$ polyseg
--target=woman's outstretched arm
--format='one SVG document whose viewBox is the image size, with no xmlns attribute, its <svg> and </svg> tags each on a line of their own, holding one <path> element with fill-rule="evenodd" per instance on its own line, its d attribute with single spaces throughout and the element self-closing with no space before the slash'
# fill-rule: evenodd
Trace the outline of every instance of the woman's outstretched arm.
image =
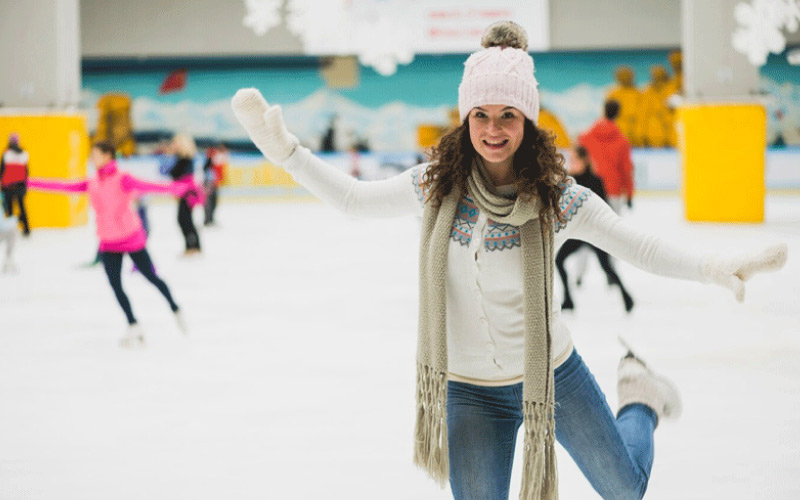
<svg viewBox="0 0 800 500">
<path fill-rule="evenodd" d="M 744 282 L 756 273 L 779 270 L 787 260 L 787 246 L 783 244 L 772 245 L 754 253 L 725 255 L 714 253 L 702 253 L 691 250 L 685 245 L 676 244 L 634 227 L 616 214 L 609 206 L 589 190 L 581 186 L 573 185 L 565 191 L 566 200 L 561 205 L 570 207 L 566 214 L 567 220 L 562 224 L 563 232 L 558 238 L 573 238 L 585 241 L 644 270 L 658 275 L 715 284 L 729 288 L 740 302 L 744 300 Z"/>
<path fill-rule="evenodd" d="M 378 181 L 359 181 L 351 177 L 314 155 L 306 148 L 300 146 L 296 137 L 285 128 L 280 106 L 269 106 L 257 89 L 240 89 L 233 98 L 232 105 L 237 118 L 247 131 L 254 143 L 270 161 L 285 168 L 300 184 L 327 203 L 350 215 L 377 217 L 387 217 L 412 214 L 421 214 L 422 208 L 418 194 L 419 189 L 415 183 L 423 166 L 415 167 L 389 179 Z"/>
<path fill-rule="evenodd" d="M 88 181 L 64 181 L 50 180 L 30 178 L 27 182 L 27 187 L 35 190 L 50 191 L 68 193 L 86 193 L 88 186 Z"/>
</svg>

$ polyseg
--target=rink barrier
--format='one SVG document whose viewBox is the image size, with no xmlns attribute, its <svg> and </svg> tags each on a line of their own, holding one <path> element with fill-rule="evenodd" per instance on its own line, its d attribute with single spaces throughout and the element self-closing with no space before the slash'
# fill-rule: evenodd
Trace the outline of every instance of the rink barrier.
<svg viewBox="0 0 800 500">
<path fill-rule="evenodd" d="M 765 107 L 757 104 L 701 104 L 679 106 L 677 113 L 677 126 L 683 178 L 682 192 L 686 219 L 695 222 L 763 222 L 766 189 L 765 174 L 766 130 L 767 121 Z"/>
<path fill-rule="evenodd" d="M 29 154 L 29 171 L 31 177 L 71 180 L 81 179 L 86 176 L 86 167 L 89 149 L 89 140 L 85 117 L 77 114 L 53 114 L 38 111 L 29 113 L 0 114 L 0 143 L 4 151 L 10 132 L 17 132 L 20 136 L 20 144 Z M 31 228 L 54 227 L 68 227 L 86 224 L 88 220 L 88 198 L 84 195 L 68 195 L 35 191 L 29 191 L 26 200 L 26 207 Z"/>
</svg>

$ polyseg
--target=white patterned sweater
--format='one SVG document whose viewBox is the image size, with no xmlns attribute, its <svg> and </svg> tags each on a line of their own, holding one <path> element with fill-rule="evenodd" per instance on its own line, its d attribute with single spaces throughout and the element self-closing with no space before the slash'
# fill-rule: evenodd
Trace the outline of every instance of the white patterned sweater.
<svg viewBox="0 0 800 500">
<path fill-rule="evenodd" d="M 524 344 L 523 292 L 519 228 L 494 222 L 481 213 L 468 196 L 462 196 L 453 223 L 447 266 L 446 297 L 449 379 L 481 385 L 505 385 L 522 381 Z M 565 221 L 555 223 L 555 253 L 567 239 L 577 239 L 585 241 L 644 270 L 663 276 L 702 281 L 703 258 L 632 227 L 614 213 L 605 202 L 585 187 L 569 182 L 564 188 L 559 206 Z M 428 192 L 420 186 L 427 164 L 419 165 L 389 179 L 378 181 L 358 181 L 313 155 L 308 149 L 300 147 L 282 164 L 296 181 L 324 201 L 349 215 L 370 217 L 421 216 Z M 552 350 L 555 367 L 564 362 L 573 350 L 571 335 L 560 315 L 560 308 L 554 300 Z M 513 195 L 513 186 L 497 187 L 500 194 Z"/>
</svg>

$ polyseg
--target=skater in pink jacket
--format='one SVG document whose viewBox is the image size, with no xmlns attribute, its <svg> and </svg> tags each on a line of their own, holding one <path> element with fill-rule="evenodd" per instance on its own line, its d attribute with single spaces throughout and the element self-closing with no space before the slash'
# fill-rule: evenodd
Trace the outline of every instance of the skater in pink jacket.
<svg viewBox="0 0 800 500">
<path fill-rule="evenodd" d="M 133 201 L 143 193 L 157 193 L 170 194 L 180 198 L 199 191 L 191 180 L 176 181 L 169 184 L 152 183 L 138 179 L 118 169 L 115 159 L 116 150 L 108 141 L 94 143 L 90 153 L 90 159 L 96 167 L 96 175 L 86 180 L 69 182 L 52 180 L 30 179 L 27 186 L 32 189 L 74 193 L 87 193 L 96 215 L 96 230 L 100 243 L 101 258 L 112 289 L 128 320 L 129 328 L 121 343 L 125 348 L 144 343 L 144 335 L 133 313 L 129 300 L 122 287 L 121 276 L 123 255 L 127 253 L 144 277 L 158 288 L 169 304 L 181 329 L 185 333 L 185 324 L 179 307 L 175 302 L 165 282 L 155 274 L 152 262 L 146 248 L 146 234 L 140 218 L 133 209 Z"/>
</svg>

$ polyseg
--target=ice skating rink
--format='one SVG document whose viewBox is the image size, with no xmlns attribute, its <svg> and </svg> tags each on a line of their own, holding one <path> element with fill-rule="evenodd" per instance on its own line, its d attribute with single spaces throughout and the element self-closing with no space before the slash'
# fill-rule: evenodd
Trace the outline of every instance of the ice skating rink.
<svg viewBox="0 0 800 500">
<path fill-rule="evenodd" d="M 358 499 L 451 499 L 412 464 L 418 223 L 416 219 L 362 220 L 348 218 L 319 203 L 236 202 L 223 199 L 217 215 L 221 226 L 203 231 L 204 257 L 184 260 L 174 203 L 152 202 L 149 213 L 153 228 L 148 246 L 158 270 L 185 311 L 192 333 L 182 336 L 161 296 L 125 262 L 124 285 L 147 336 L 148 348 L 134 352 L 117 347 L 126 324 L 101 268 L 80 268 L 95 255 L 93 226 L 67 230 L 39 230 L 18 245 L 19 275 L 0 275 L 0 500 Z M 661 424 L 656 432 L 656 458 L 646 499 L 800 499 L 800 197 L 769 196 L 765 225 L 688 224 L 682 220 L 678 196 L 638 197 L 630 222 L 692 248 L 737 252 L 780 240 L 789 243 L 789 263 L 779 274 L 758 275 L 748 284 L 745 304 L 738 304 L 726 289 L 652 276 L 621 262 L 617 267 L 637 303 L 632 315 L 625 315 L 619 293 L 608 288 L 593 256 L 583 286 L 575 289 L 576 311 L 567 317 L 577 348 L 616 407 L 617 333 L 625 334 L 657 369 L 673 377 L 683 392 L 685 409 L 681 422 Z M 560 498 L 573 500 L 598 498 L 566 453 L 559 449 Z M 521 461 L 517 455 L 510 498 L 518 498 Z"/>
</svg>

